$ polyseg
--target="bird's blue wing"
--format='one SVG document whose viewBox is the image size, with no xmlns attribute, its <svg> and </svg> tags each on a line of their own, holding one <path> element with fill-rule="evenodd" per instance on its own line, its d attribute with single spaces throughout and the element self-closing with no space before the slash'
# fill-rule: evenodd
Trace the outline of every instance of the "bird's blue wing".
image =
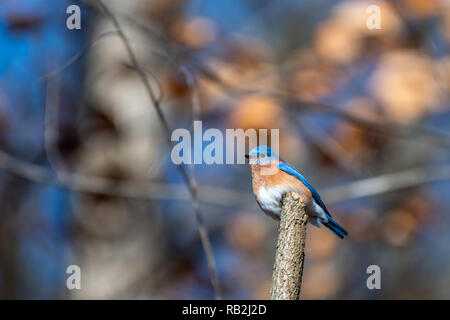
<svg viewBox="0 0 450 320">
<path fill-rule="evenodd" d="M 348 234 L 346 230 L 341 226 L 332 218 L 320 196 L 311 184 L 291 165 L 283 162 L 278 164 L 278 168 L 283 171 L 299 179 L 311 192 L 314 200 L 324 211 L 327 215 L 328 221 L 326 222 L 321 222 L 329 229 L 340 238 L 342 239 Z"/>
<path fill-rule="evenodd" d="M 314 199 L 319 206 L 331 217 L 331 215 L 328 211 L 325 205 L 317 191 L 314 188 L 307 180 L 307 179 L 300 174 L 293 166 L 287 163 L 283 162 L 282 162 L 278 164 L 278 168 L 283 171 L 298 178 L 311 192 Z"/>
</svg>

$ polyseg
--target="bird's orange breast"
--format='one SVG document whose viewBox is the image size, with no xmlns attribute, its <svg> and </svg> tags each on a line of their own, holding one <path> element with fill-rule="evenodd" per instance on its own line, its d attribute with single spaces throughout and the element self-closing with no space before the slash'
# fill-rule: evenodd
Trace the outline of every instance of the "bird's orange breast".
<svg viewBox="0 0 450 320">
<path fill-rule="evenodd" d="M 252 185 L 255 196 L 258 194 L 261 187 L 268 188 L 280 188 L 293 191 L 297 193 L 304 198 L 304 200 L 308 203 L 312 201 L 312 194 L 310 190 L 297 178 L 279 169 L 277 166 L 278 163 L 271 164 L 264 165 L 252 164 Z M 272 174 L 262 174 L 267 172 L 275 172 Z"/>
</svg>

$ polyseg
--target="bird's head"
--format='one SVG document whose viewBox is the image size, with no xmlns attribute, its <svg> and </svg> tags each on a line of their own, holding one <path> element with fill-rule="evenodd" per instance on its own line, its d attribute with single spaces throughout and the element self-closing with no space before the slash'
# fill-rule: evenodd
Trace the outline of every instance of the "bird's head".
<svg viewBox="0 0 450 320">
<path fill-rule="evenodd" d="M 271 148 L 266 146 L 258 146 L 254 148 L 245 156 L 249 159 L 249 164 L 257 164 L 261 165 L 270 164 L 278 160 L 279 160 L 279 155 L 274 152 L 273 152 Z"/>
</svg>

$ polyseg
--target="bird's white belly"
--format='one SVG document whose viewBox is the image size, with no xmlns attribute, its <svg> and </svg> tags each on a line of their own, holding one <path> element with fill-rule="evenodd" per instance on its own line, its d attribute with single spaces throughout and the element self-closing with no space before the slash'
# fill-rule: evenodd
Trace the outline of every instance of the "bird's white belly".
<svg viewBox="0 0 450 320">
<path fill-rule="evenodd" d="M 273 218 L 278 220 L 280 218 L 282 207 L 282 197 L 288 192 L 293 190 L 282 188 L 276 188 L 274 187 L 270 188 L 260 187 L 260 188 L 256 197 L 257 202 L 264 212 Z M 328 222 L 328 218 L 322 208 L 313 200 L 311 204 L 306 208 L 306 212 L 309 217 L 309 221 L 316 226 L 320 226 L 320 224 Z"/>
<path fill-rule="evenodd" d="M 265 213 L 266 213 L 274 218 L 278 219 L 281 213 L 282 199 L 283 195 L 288 191 L 281 188 L 270 188 L 260 187 L 256 196 L 256 200 Z"/>
</svg>

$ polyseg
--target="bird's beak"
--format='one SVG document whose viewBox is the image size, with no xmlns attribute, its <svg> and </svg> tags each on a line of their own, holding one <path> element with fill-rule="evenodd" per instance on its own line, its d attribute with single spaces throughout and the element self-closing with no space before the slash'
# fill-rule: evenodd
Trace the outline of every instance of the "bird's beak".
<svg viewBox="0 0 450 320">
<path fill-rule="evenodd" d="M 249 159 L 249 155 L 247 153 L 245 156 L 246 159 Z"/>
</svg>

